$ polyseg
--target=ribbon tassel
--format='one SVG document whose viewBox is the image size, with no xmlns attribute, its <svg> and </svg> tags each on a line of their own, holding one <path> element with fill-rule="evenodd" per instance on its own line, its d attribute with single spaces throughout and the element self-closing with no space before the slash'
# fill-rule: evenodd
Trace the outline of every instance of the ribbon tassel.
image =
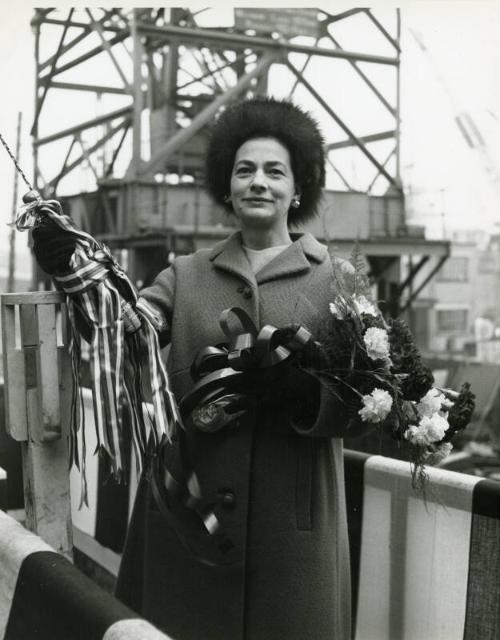
<svg viewBox="0 0 500 640">
<path fill-rule="evenodd" d="M 70 334 L 69 348 L 72 359 L 73 387 L 70 435 L 70 465 L 75 464 L 80 470 L 82 477 L 82 503 L 87 503 L 87 485 L 85 465 L 86 449 L 82 394 L 79 378 L 81 356 L 80 335 L 82 317 L 90 332 L 89 354 L 94 417 L 98 449 L 110 458 L 113 476 L 119 480 L 125 477 L 129 465 L 125 444 L 125 423 L 130 425 L 130 437 L 139 473 L 147 454 L 148 431 L 144 418 L 140 385 L 141 343 L 136 334 L 125 331 L 126 324 L 142 334 L 146 342 L 154 408 L 151 433 L 156 450 L 167 440 L 171 440 L 176 430 L 182 427 L 180 415 L 161 356 L 157 333 L 146 311 L 137 303 L 137 293 L 130 280 L 117 263 L 106 246 L 97 242 L 93 237 L 75 227 L 69 217 L 63 214 L 60 203 L 55 200 L 43 201 L 37 193 L 37 198 L 23 206 L 18 214 L 15 227 L 19 230 L 34 229 L 45 216 L 74 237 L 76 248 L 70 260 L 71 272 L 53 278 L 56 286 L 66 294 Z M 130 420 L 123 420 L 126 412 Z M 126 357 L 131 365 L 125 366 Z"/>
</svg>

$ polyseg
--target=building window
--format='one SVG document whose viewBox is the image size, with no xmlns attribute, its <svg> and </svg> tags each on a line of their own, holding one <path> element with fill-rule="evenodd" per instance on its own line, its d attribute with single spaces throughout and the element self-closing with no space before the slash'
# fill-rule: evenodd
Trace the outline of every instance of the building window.
<svg viewBox="0 0 500 640">
<path fill-rule="evenodd" d="M 468 257 L 450 257 L 442 266 L 437 275 L 437 280 L 440 281 L 464 282 L 468 280 Z"/>
<path fill-rule="evenodd" d="M 437 325 L 439 331 L 467 331 L 468 309 L 441 309 L 437 311 Z"/>
</svg>

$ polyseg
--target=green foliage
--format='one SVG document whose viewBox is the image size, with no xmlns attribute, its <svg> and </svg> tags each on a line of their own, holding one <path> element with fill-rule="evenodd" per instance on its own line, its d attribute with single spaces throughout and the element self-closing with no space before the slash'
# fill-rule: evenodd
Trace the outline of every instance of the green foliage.
<svg viewBox="0 0 500 640">
<path fill-rule="evenodd" d="M 406 399 L 417 401 L 429 391 L 435 381 L 432 372 L 428 367 L 424 365 L 411 333 L 405 321 L 400 318 L 389 320 L 389 337 L 391 348 L 392 369 L 394 374 L 399 374 L 405 376 L 401 384 L 401 391 Z"/>
<path fill-rule="evenodd" d="M 455 399 L 454 403 L 449 412 L 448 419 L 450 427 L 445 436 L 445 441 L 449 441 L 457 431 L 464 430 L 471 420 L 475 407 L 475 395 L 471 391 L 469 383 L 465 382 L 462 386 L 457 399 Z"/>
</svg>

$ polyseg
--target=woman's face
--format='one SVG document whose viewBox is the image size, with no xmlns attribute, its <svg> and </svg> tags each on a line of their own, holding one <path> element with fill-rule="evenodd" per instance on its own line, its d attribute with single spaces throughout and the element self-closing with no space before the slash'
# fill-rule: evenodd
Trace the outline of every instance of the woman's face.
<svg viewBox="0 0 500 640">
<path fill-rule="evenodd" d="M 294 195 L 298 195 L 292 170 L 289 152 L 279 141 L 273 138 L 255 138 L 247 141 L 241 145 L 235 156 L 230 186 L 230 194 L 233 211 L 243 227 L 268 229 L 272 227 L 286 226 L 289 208 Z"/>
</svg>

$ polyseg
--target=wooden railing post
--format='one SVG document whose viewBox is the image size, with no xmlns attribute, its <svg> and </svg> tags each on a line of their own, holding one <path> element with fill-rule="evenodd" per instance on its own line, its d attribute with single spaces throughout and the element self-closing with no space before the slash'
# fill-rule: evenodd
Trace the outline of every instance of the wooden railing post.
<svg viewBox="0 0 500 640">
<path fill-rule="evenodd" d="M 71 366 L 66 337 L 66 319 L 63 294 L 56 292 L 7 293 L 0 297 L 2 316 L 2 332 L 5 388 L 6 430 L 10 436 L 21 443 L 22 448 L 26 527 L 37 534 L 55 549 L 67 555 L 71 554 L 72 538 L 67 443 L 72 387 Z"/>
</svg>

